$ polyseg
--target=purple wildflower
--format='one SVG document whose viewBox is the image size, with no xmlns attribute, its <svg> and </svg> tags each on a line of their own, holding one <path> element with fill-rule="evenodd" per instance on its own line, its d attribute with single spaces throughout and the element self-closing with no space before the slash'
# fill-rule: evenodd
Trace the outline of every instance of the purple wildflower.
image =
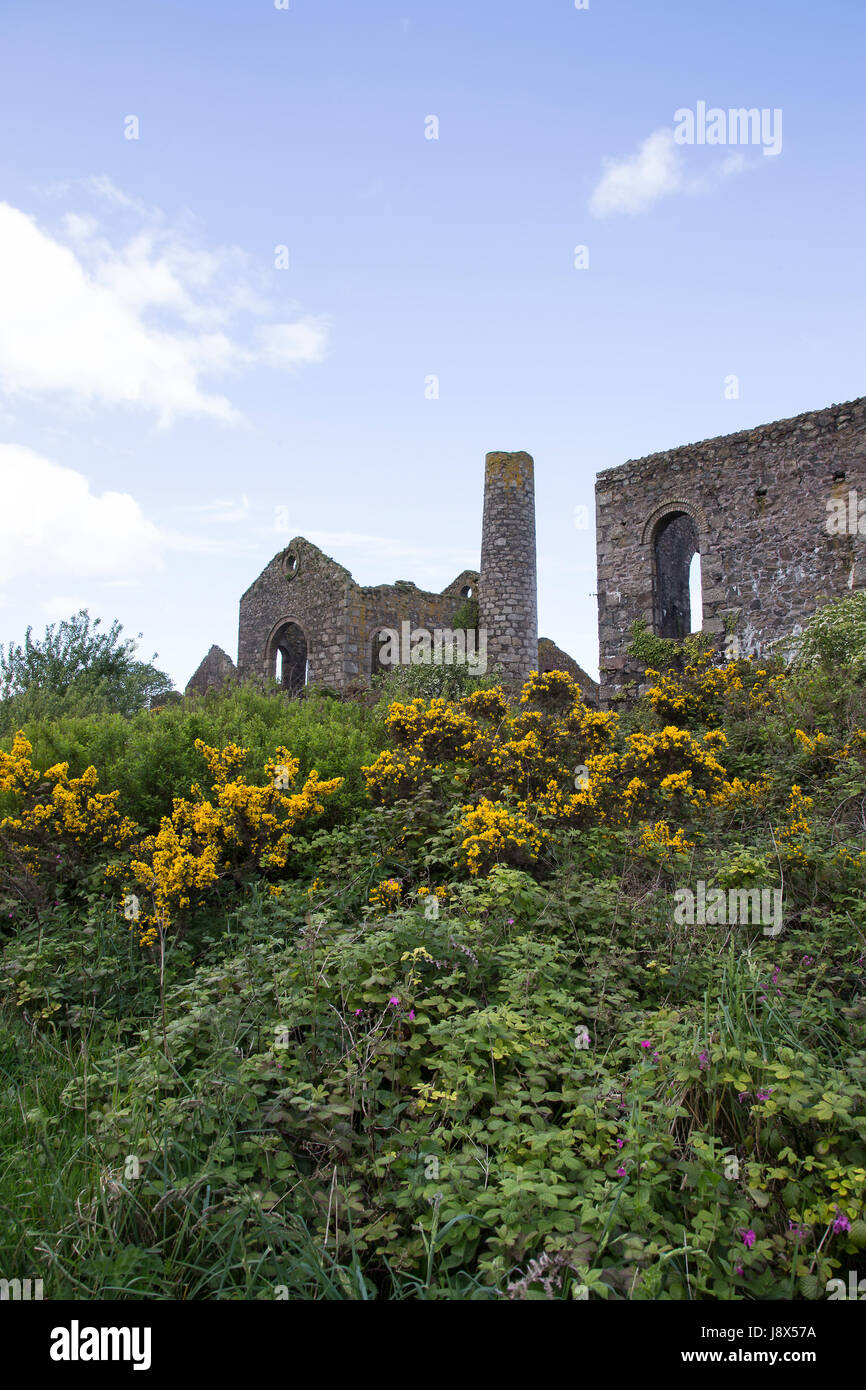
<svg viewBox="0 0 866 1390">
<path fill-rule="evenodd" d="M 755 1232 L 749 1229 L 741 1232 L 742 1240 L 747 1249 L 751 1249 L 755 1245 L 756 1236 Z"/>
</svg>

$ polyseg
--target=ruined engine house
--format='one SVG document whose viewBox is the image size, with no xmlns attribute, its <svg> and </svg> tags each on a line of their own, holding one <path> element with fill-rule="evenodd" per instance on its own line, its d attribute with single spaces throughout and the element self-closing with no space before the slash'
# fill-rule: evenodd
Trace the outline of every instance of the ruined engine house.
<svg viewBox="0 0 866 1390">
<path fill-rule="evenodd" d="M 301 535 L 276 554 L 240 599 L 237 666 L 221 648 L 213 647 L 188 683 L 187 690 L 202 692 L 233 675 L 274 683 L 295 695 L 311 682 L 340 690 L 369 683 L 381 668 L 393 633 L 446 632 L 471 627 L 484 636 L 487 665 L 500 668 L 509 684 L 523 683 L 533 670 L 569 670 L 594 702 L 597 684 L 549 639 L 538 640 L 537 627 L 534 464 L 528 453 L 496 453 L 486 457 L 480 571 L 464 570 L 438 594 L 422 590 L 409 580 L 369 587 L 360 586 L 346 569 Z"/>
</svg>

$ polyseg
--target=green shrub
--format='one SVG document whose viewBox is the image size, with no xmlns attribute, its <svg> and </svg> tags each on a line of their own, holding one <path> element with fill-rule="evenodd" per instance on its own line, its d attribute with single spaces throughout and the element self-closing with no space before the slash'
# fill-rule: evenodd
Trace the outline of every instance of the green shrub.
<svg viewBox="0 0 866 1390">
<path fill-rule="evenodd" d="M 250 749 L 249 767 L 262 766 L 278 745 L 286 745 L 299 760 L 302 780 L 314 767 L 323 778 L 344 777 L 344 784 L 327 805 L 324 824 L 337 823 L 366 801 L 361 766 L 374 760 L 386 741 L 380 715 L 360 703 L 340 702 L 321 695 L 302 700 L 289 700 L 279 691 L 267 694 L 249 684 L 188 698 L 156 711 L 141 711 L 129 717 L 108 713 L 26 721 L 24 730 L 34 747 L 33 760 L 38 768 L 68 760 L 71 775 L 78 776 L 91 764 L 98 769 L 102 789 L 120 789 L 122 809 L 147 830 L 157 829 L 161 817 L 171 813 L 173 797 L 188 795 L 191 785 L 201 778 L 201 760 L 194 746 L 197 737 L 212 747 L 236 742 Z"/>
<path fill-rule="evenodd" d="M 820 666 L 834 672 L 847 667 L 860 677 L 866 672 L 866 591 L 860 590 L 846 595 L 819 609 L 807 623 L 801 635 L 785 644 L 796 667 L 805 668 Z"/>
</svg>

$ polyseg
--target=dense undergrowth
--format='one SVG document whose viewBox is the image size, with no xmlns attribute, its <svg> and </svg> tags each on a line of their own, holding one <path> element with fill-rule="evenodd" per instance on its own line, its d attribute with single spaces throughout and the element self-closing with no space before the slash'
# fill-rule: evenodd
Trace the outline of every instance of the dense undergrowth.
<svg viewBox="0 0 866 1390">
<path fill-rule="evenodd" d="M 0 1169 L 0 1273 L 44 1279 L 46 1298 L 463 1298 L 756 1299 L 825 1297 L 828 1280 L 864 1266 L 866 1151 L 866 904 L 866 692 L 860 672 L 734 661 L 718 667 L 698 651 L 684 669 L 652 673 L 649 693 L 620 717 L 587 710 L 567 676 L 534 677 L 513 699 L 491 685 L 364 705 L 318 697 L 292 702 L 244 688 L 138 715 L 45 720 L 28 725 L 0 752 L 0 1082 L 4 1114 Z M 732 907 L 781 901 L 783 916 L 731 921 Z M 708 907 L 683 921 L 684 889 Z"/>
</svg>

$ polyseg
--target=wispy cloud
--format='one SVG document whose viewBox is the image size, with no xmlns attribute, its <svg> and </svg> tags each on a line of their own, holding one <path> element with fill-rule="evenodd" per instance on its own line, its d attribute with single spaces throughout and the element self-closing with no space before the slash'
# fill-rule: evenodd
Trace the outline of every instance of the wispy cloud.
<svg viewBox="0 0 866 1390">
<path fill-rule="evenodd" d="M 0 582 L 36 575 L 48 578 L 89 576 L 110 577 L 129 575 L 161 564 L 165 542 L 158 528 L 148 520 L 131 494 L 112 491 L 95 494 L 83 474 L 55 463 L 25 446 L 0 443 L 0 489 L 5 503 L 0 512 Z"/>
<path fill-rule="evenodd" d="M 253 272 L 238 248 L 207 248 L 192 229 L 168 225 L 164 215 L 123 194 L 105 178 L 70 187 L 97 200 L 97 211 L 68 210 L 51 232 L 22 210 L 0 202 L 0 386 L 9 397 L 25 395 L 134 408 L 155 413 L 162 426 L 192 415 L 237 425 L 243 416 L 226 395 L 213 390 L 208 380 L 257 365 L 287 371 L 324 360 L 330 327 L 327 318 L 304 314 L 291 322 L 261 321 L 274 315 L 265 271 Z"/>
<path fill-rule="evenodd" d="M 590 212 L 599 219 L 619 212 L 634 215 L 646 211 L 662 198 L 675 194 L 699 194 L 709 190 L 725 178 L 744 171 L 748 165 L 742 150 L 729 150 L 721 157 L 717 156 L 711 169 L 695 174 L 689 173 L 687 156 L 684 147 L 675 142 L 673 128 L 660 128 L 643 140 L 634 154 L 620 159 L 606 159 L 604 171 L 590 198 Z"/>
<path fill-rule="evenodd" d="M 217 498 L 210 501 L 189 506 L 181 506 L 176 509 L 194 515 L 202 522 L 209 525 L 219 525 L 248 520 L 251 512 L 249 499 L 245 494 L 240 500 L 229 498 Z"/>
<path fill-rule="evenodd" d="M 147 575 L 164 568 L 171 553 L 210 556 L 257 554 L 258 543 L 252 532 L 224 540 L 159 526 L 148 518 L 138 501 L 129 492 L 95 492 L 86 476 L 19 444 L 0 443 L 0 494 L 5 502 L 0 512 L 0 583 L 39 579 L 75 585 L 84 577 L 115 586 L 136 586 Z M 234 504 L 217 503 L 223 510 L 198 509 L 200 520 L 221 522 L 246 519 L 249 505 L 245 497 L 237 518 L 230 513 Z"/>
</svg>

